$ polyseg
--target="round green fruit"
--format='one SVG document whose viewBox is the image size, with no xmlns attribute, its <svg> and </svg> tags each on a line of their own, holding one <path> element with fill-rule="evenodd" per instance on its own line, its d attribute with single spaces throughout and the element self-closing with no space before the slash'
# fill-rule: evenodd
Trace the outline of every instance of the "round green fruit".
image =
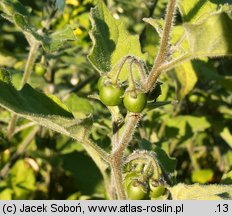
<svg viewBox="0 0 232 216">
<path fill-rule="evenodd" d="M 199 99 L 199 96 L 195 94 L 193 94 L 189 96 L 189 101 L 193 103 L 197 103 Z"/>
<path fill-rule="evenodd" d="M 155 185 L 153 181 L 149 181 L 150 193 L 150 197 L 155 198 L 157 198 L 163 195 L 165 191 L 165 187 L 162 185 L 156 184 Z"/>
<path fill-rule="evenodd" d="M 100 90 L 104 84 L 104 77 L 101 77 L 98 79 L 97 88 L 98 86 L 98 90 Z"/>
<path fill-rule="evenodd" d="M 128 185 L 126 189 L 127 191 L 127 195 L 129 200 L 141 200 L 146 199 L 147 195 L 147 191 L 145 187 L 142 184 L 135 180 L 132 180 Z"/>
<path fill-rule="evenodd" d="M 116 106 L 121 104 L 122 102 L 122 97 L 124 92 L 123 88 L 117 86 L 111 85 L 104 85 L 100 88 L 99 93 L 99 95 L 101 102 L 107 106 Z"/>
<path fill-rule="evenodd" d="M 39 63 L 38 63 L 36 64 L 35 65 L 35 73 L 40 76 L 43 76 L 46 72 L 46 67 L 43 65 Z"/>
<path fill-rule="evenodd" d="M 145 93 L 140 92 L 134 93 L 136 92 L 127 92 L 124 97 L 123 102 L 126 109 L 131 112 L 138 113 L 142 112 L 146 105 L 147 101 L 147 97 Z"/>
</svg>

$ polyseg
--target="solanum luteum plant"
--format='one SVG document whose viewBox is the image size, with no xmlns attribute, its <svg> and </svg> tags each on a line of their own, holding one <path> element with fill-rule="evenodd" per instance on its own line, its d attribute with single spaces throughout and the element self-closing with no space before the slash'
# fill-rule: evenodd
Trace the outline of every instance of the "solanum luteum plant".
<svg viewBox="0 0 232 216">
<path fill-rule="evenodd" d="M 123 199 L 127 197 L 132 199 L 136 190 L 144 199 L 150 192 L 152 187 L 148 183 L 153 180 L 153 184 L 156 188 L 160 186 L 162 192 L 158 195 L 166 195 L 166 199 L 170 190 L 165 192 L 165 187 L 172 182 L 169 175 L 162 166 L 157 159 L 157 155 L 152 154 L 138 150 L 135 154 L 137 159 L 142 159 L 138 163 L 143 167 L 138 174 L 143 177 L 133 177 L 133 183 L 126 184 L 127 194 L 123 184 L 123 180 L 127 174 L 122 174 L 123 167 L 126 165 L 127 161 L 124 154 L 126 149 L 133 138 L 133 135 L 139 122 L 144 118 L 148 109 L 156 106 L 155 99 L 146 101 L 152 93 L 159 88 L 158 79 L 161 73 L 172 69 L 180 65 L 183 67 L 182 76 L 191 76 L 191 65 L 190 60 L 194 58 L 200 58 L 208 56 L 214 56 L 229 55 L 229 53 L 225 53 L 224 45 L 215 43 L 214 38 L 218 38 L 218 35 L 213 35 L 211 39 L 206 42 L 197 34 L 202 34 L 203 28 L 211 31 L 211 26 L 214 21 L 218 19 L 228 19 L 226 12 L 230 12 L 230 5 L 214 5 L 214 9 L 210 8 L 212 5 L 208 2 L 204 5 L 207 9 L 208 15 L 201 11 L 196 11 L 196 17 L 191 17 L 189 5 L 184 1 L 177 2 L 169 0 L 164 21 L 150 18 L 144 20 L 155 28 L 160 38 L 160 44 L 154 60 L 154 64 L 149 71 L 146 66 L 146 56 L 141 52 L 139 43 L 135 36 L 128 36 L 122 31 L 118 36 L 112 27 L 113 25 L 118 31 L 122 29 L 122 23 L 109 17 L 105 10 L 104 4 L 99 5 L 98 7 L 92 10 L 91 17 L 93 28 L 91 34 L 94 45 L 93 49 L 89 55 L 89 59 L 102 76 L 99 82 L 101 83 L 99 89 L 100 99 L 109 109 L 112 115 L 112 121 L 113 129 L 111 165 L 114 183 L 116 188 L 118 198 Z M 110 87 L 115 93 L 118 89 L 116 96 L 118 100 L 114 105 L 118 105 L 119 108 L 125 106 L 127 113 L 123 120 L 118 116 L 118 111 L 112 110 L 111 103 L 107 103 L 106 98 L 111 102 L 107 93 L 102 90 Z M 193 21 L 180 26 L 174 26 L 174 19 L 178 5 L 184 20 Z M 195 84 L 196 80 L 192 78 L 187 87 L 187 91 L 191 90 Z M 111 59 L 107 58 L 103 61 L 105 53 L 111 53 Z M 151 161 L 144 159 L 145 163 L 141 162 L 143 157 L 149 157 Z M 159 174 L 157 178 L 152 177 L 153 173 Z M 186 94 L 186 88 L 184 92 L 180 93 L 180 97 Z M 133 167 L 128 173 L 135 173 Z M 153 160 L 153 166 L 148 164 Z M 124 51 L 124 58 L 120 58 Z M 123 126 L 120 126 L 122 120 L 124 122 Z M 101 89 L 102 83 L 105 88 Z M 121 92 L 124 87 L 124 94 Z M 103 18 L 104 13 L 107 18 Z M 102 39 L 109 38 L 108 41 Z M 186 85 L 183 80 L 182 85 Z M 212 45 L 215 49 L 211 50 Z M 147 108 L 143 110 L 146 105 L 147 103 Z M 103 19 L 105 23 L 101 23 Z M 158 164 L 156 168 L 154 164 Z M 119 120 L 119 125 L 116 124 Z M 159 167 L 162 172 L 159 172 Z M 103 47 L 108 45 L 110 47 Z"/>
<path fill-rule="evenodd" d="M 190 7 L 187 0 L 169 0 L 164 20 L 149 18 L 143 20 L 152 25 L 161 39 L 153 64 L 147 66 L 147 54 L 142 52 L 138 36 L 130 35 L 122 21 L 115 19 L 102 1 L 98 2 L 96 7 L 91 10 L 90 17 L 92 28 L 90 35 L 93 42 L 93 46 L 88 58 L 95 69 L 99 72 L 101 77 L 98 82 L 99 95 L 90 95 L 90 98 L 98 100 L 108 109 L 111 115 L 111 151 L 107 152 L 96 144 L 91 137 L 91 128 L 95 127 L 91 115 L 86 117 L 74 117 L 72 110 L 54 96 L 47 96 L 38 92 L 26 83 L 28 79 L 23 79 L 20 92 L 11 85 L 10 74 L 7 69 L 1 69 L 0 96 L 0 102 L 1 106 L 15 113 L 12 123 L 13 127 L 16 120 L 16 115 L 23 117 L 72 138 L 81 143 L 98 167 L 103 177 L 107 194 L 110 199 L 217 199 L 231 197 L 231 186 L 221 185 L 194 185 L 174 184 L 173 175 L 174 169 L 168 171 L 166 162 L 170 164 L 172 160 L 166 161 L 161 159 L 169 157 L 159 148 L 149 151 L 140 148 L 133 152 L 128 151 L 128 147 L 133 140 L 133 136 L 148 113 L 148 111 L 152 111 L 157 107 L 171 102 L 155 102 L 161 92 L 158 79 L 162 73 L 181 66 L 183 74 L 193 73 L 190 60 L 200 58 L 231 55 L 232 51 L 228 44 L 232 37 L 231 33 L 224 27 L 232 25 L 230 18 L 231 4 L 220 4 L 220 1 L 205 1 L 201 8 L 197 7 L 199 1 L 195 0 Z M 22 7 L 13 7 L 14 10 L 7 10 L 7 6 L 13 6 L 6 0 L 1 3 L 5 18 L 16 24 L 26 36 L 31 46 L 24 77 L 28 77 L 36 57 L 36 50 L 42 45 L 45 52 L 51 52 L 57 49 L 66 40 L 74 39 L 71 29 L 66 30 L 68 35 L 64 36 L 64 32 L 50 36 L 34 31 L 26 20 L 28 15 Z M 178 9 L 185 24 L 175 26 L 175 17 Z M 192 89 L 195 83 L 188 84 L 188 92 Z M 35 134 L 36 129 L 32 131 L 31 137 Z M 179 95 L 187 94 L 186 92 Z"/>
</svg>

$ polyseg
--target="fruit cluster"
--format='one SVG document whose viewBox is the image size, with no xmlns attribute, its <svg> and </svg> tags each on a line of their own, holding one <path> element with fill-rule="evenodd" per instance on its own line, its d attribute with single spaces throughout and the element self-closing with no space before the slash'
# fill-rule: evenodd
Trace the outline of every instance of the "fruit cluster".
<svg viewBox="0 0 232 216">
<path fill-rule="evenodd" d="M 138 162 L 136 168 L 135 168 L 126 173 L 124 180 L 124 185 L 127 192 L 127 198 L 131 200 L 135 200 L 154 199 L 162 199 L 162 197 L 167 195 L 166 194 L 165 181 L 158 175 L 154 171 L 146 167 L 147 165 L 142 164 L 144 163 Z"/>
<path fill-rule="evenodd" d="M 122 104 L 123 103 L 125 107 L 129 112 L 138 113 L 142 112 L 146 106 L 147 102 L 147 98 L 146 94 L 140 91 L 135 89 L 125 92 L 124 93 L 124 88 L 118 84 L 114 84 L 105 82 L 104 77 L 101 77 L 98 82 L 99 95 L 101 102 L 107 106 L 117 106 Z"/>
</svg>

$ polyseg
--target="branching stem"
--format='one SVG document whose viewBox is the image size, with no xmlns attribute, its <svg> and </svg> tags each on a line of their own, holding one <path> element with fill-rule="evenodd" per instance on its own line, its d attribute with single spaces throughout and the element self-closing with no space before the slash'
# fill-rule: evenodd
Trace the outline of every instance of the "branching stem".
<svg viewBox="0 0 232 216">
<path fill-rule="evenodd" d="M 168 52 L 169 48 L 169 41 L 173 23 L 174 21 L 174 16 L 176 8 L 176 1 L 178 0 L 169 0 L 167 8 L 167 11 L 164 24 L 164 27 L 161 39 L 160 47 L 157 55 L 154 62 L 153 68 L 152 68 L 147 80 L 145 87 L 146 92 L 149 92 L 153 87 L 161 73 L 162 69 L 161 71 L 160 66 L 165 62 Z"/>
<path fill-rule="evenodd" d="M 124 152 L 126 148 L 131 140 L 134 133 L 136 127 L 142 115 L 135 115 L 131 114 L 127 119 L 121 136 L 119 141 L 118 148 L 112 150 L 111 161 L 110 163 L 112 171 L 112 177 L 114 180 L 115 185 L 118 197 L 118 199 L 126 199 L 126 194 L 124 189 L 122 171 Z M 144 85 L 144 89 L 147 93 L 152 89 L 162 71 L 160 67 L 164 64 L 169 51 L 169 41 L 172 27 L 173 23 L 176 6 L 176 0 L 169 0 L 169 3 L 168 3 L 163 32 L 161 40 L 160 48 L 157 55 L 152 69 Z"/>
<path fill-rule="evenodd" d="M 112 178 L 114 178 L 114 181 L 118 197 L 118 199 L 126 199 L 126 194 L 124 189 L 122 172 L 124 152 L 126 148 L 131 140 L 134 133 L 136 127 L 141 117 L 139 114 L 135 115 L 130 113 L 127 120 L 125 124 L 124 130 L 120 138 L 118 148 L 113 150 L 111 158 L 111 163 L 110 163 L 112 171 Z"/>
</svg>

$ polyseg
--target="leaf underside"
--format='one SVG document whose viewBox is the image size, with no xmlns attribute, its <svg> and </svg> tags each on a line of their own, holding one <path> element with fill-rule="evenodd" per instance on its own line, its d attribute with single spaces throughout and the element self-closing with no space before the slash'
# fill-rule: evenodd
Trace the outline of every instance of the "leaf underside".
<svg viewBox="0 0 232 216">
<path fill-rule="evenodd" d="M 91 125 L 92 120 L 89 118 L 79 119 L 75 119 L 72 113 L 69 112 L 66 107 L 59 99 L 54 96 L 50 97 L 33 89 L 28 83 L 19 91 L 16 90 L 9 81 L 9 78 L 7 78 L 6 71 L 0 70 L 0 106 L 13 112 L 20 116 L 32 121 L 34 121 L 40 125 L 46 127 L 55 131 L 61 133 L 79 140 L 85 135 L 86 131 Z"/>
</svg>

